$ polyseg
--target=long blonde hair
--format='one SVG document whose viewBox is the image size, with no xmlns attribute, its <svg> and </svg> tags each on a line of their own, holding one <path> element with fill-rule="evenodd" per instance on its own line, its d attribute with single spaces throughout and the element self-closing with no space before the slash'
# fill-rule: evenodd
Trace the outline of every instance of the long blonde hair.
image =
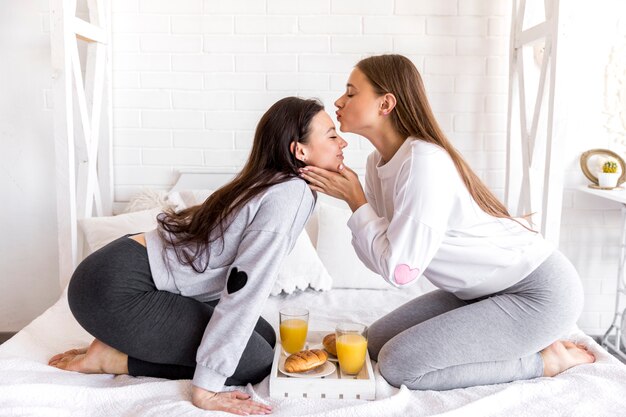
<svg viewBox="0 0 626 417">
<path fill-rule="evenodd" d="M 380 95 L 391 93 L 396 97 L 397 104 L 390 115 L 394 128 L 405 138 L 411 137 L 440 146 L 449 154 L 470 194 L 484 212 L 498 218 L 512 218 L 507 209 L 479 178 L 446 137 L 436 120 L 427 98 L 422 79 L 417 69 L 409 59 L 401 55 L 390 54 L 369 57 L 357 62 L 356 66 L 367 78 L 373 87 L 375 92 Z"/>
</svg>

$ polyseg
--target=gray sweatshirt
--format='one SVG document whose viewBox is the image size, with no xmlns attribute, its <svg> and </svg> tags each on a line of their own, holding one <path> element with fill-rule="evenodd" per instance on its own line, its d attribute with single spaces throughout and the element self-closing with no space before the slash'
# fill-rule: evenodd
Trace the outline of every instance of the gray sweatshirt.
<svg viewBox="0 0 626 417">
<path fill-rule="evenodd" d="M 210 391 L 221 391 L 227 378 L 233 374 L 274 284 L 282 261 L 291 250 L 314 208 L 315 197 L 303 179 L 295 178 L 271 187 L 253 199 L 234 215 L 233 221 L 225 231 L 223 247 L 220 239 L 212 243 L 203 261 L 209 256 L 208 267 L 204 273 L 197 273 L 191 266 L 181 265 L 171 247 L 166 248 L 156 229 L 145 234 L 150 267 L 155 284 L 158 289 L 190 297 L 203 302 L 220 299 L 206 328 L 196 356 L 197 363 L 193 381 L 194 385 Z"/>
</svg>

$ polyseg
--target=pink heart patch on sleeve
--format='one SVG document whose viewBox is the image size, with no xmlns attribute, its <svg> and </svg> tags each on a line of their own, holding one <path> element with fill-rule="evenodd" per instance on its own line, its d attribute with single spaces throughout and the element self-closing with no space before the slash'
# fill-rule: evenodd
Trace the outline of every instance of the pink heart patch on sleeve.
<svg viewBox="0 0 626 417">
<path fill-rule="evenodd" d="M 394 278 L 397 284 L 402 285 L 406 284 L 416 279 L 420 272 L 419 268 L 411 269 L 408 265 L 404 264 L 400 264 L 395 267 L 394 273 Z"/>
</svg>

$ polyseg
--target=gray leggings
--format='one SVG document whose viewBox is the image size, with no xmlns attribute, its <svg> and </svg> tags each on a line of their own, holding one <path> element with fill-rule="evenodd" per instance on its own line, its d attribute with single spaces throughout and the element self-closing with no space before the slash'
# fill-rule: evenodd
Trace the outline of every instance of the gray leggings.
<svg viewBox="0 0 626 417">
<path fill-rule="evenodd" d="M 463 300 L 448 292 L 437 290 L 412 300 L 373 323 L 368 330 L 369 356 L 378 361 L 380 373 L 392 385 L 398 387 L 403 384 L 413 390 L 445 390 L 535 378 L 543 375 L 543 362 L 538 352 L 552 343 L 572 328 L 581 313 L 583 304 L 583 291 L 577 272 L 567 258 L 557 251 L 523 280 L 503 291 L 473 300 Z"/>
<path fill-rule="evenodd" d="M 128 374 L 135 376 L 148 376 L 172 379 L 192 379 L 196 364 L 196 352 L 218 300 L 204 303 L 191 298 L 157 289 L 151 275 L 146 248 L 139 243 L 127 237 L 122 237 L 93 253 L 80 263 L 73 275 L 68 288 L 68 299 L 70 308 L 77 321 L 94 337 L 128 355 Z M 242 385 L 258 383 L 270 373 L 276 336 L 272 326 L 263 319 L 259 318 L 234 374 L 226 380 L 226 385 Z"/>
</svg>

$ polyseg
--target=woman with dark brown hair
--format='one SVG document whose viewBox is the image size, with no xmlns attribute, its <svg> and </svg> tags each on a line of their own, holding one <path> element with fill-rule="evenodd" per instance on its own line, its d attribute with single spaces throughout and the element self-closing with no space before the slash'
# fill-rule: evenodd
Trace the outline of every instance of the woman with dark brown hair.
<svg viewBox="0 0 626 417">
<path fill-rule="evenodd" d="M 359 134 L 368 139 L 376 149 L 367 160 L 364 191 L 355 172 L 341 164 L 338 173 L 314 167 L 304 167 L 301 175 L 309 181 L 312 189 L 345 200 L 353 212 L 348 224 L 353 234 L 353 245 L 360 259 L 393 286 L 403 287 L 423 276 L 439 289 L 413 300 L 373 323 L 368 332 L 370 356 L 378 362 L 380 372 L 390 384 L 415 389 L 443 390 L 555 375 L 575 365 L 593 362 L 595 358 L 581 345 L 559 340 L 574 326 L 583 307 L 583 291 L 577 272 L 568 260 L 535 232 L 525 220 L 514 218 L 482 182 L 444 135 L 433 114 L 419 73 L 409 59 L 398 54 L 368 57 L 358 63 L 348 79 L 346 92 L 335 103 L 341 131 Z"/>
<path fill-rule="evenodd" d="M 58 368 L 86 373 L 105 373 L 193 380 L 192 403 L 201 409 L 225 411 L 242 415 L 271 413 L 270 406 L 252 401 L 247 394 L 237 391 L 223 391 L 223 385 L 242 385 L 258 383 L 270 373 L 276 336 L 272 326 L 259 316 L 272 288 L 282 261 L 293 247 L 315 205 L 315 195 L 298 175 L 298 168 L 310 164 L 328 169 L 334 169 L 343 159 L 342 150 L 347 144 L 336 132 L 333 122 L 319 101 L 288 97 L 277 102 L 263 115 L 257 127 L 250 156 L 242 171 L 230 182 L 215 192 L 202 204 L 177 213 L 170 211 L 158 215 L 158 229 L 120 238 L 87 257 L 76 269 L 69 284 L 68 299 L 71 311 L 77 320 L 95 339 L 88 348 L 71 350 L 51 357 L 49 364 Z"/>
</svg>

